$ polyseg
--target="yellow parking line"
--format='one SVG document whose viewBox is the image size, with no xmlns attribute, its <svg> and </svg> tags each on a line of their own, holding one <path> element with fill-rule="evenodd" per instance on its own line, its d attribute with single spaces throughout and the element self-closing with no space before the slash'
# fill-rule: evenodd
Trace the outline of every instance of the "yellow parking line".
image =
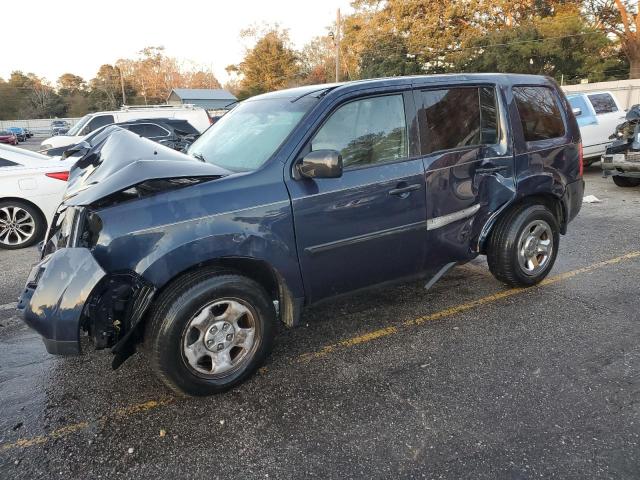
<svg viewBox="0 0 640 480">
<path fill-rule="evenodd" d="M 90 423 L 86 421 L 76 423 L 67 425 L 52 431 L 46 435 L 41 435 L 26 439 L 20 439 L 12 443 L 8 443 L 0 445 L 0 452 L 6 451 L 15 448 L 25 448 L 46 443 L 51 440 L 66 437 L 78 431 L 83 430 L 89 427 Z M 116 419 L 125 418 L 134 414 L 151 410 L 174 402 L 175 398 L 168 397 L 158 400 L 153 400 L 117 409 L 109 415 L 100 418 L 94 423 L 103 425 L 112 419 Z"/>
<path fill-rule="evenodd" d="M 532 289 L 513 288 L 430 314 L 406 321 L 396 326 L 389 326 L 345 339 L 333 344 L 326 345 L 319 350 L 301 355 L 298 360 L 305 361 L 320 358 L 341 348 L 348 348 L 396 334 L 405 329 L 421 325 L 427 322 L 448 317 L 531 290 Z M 18 440 L 12 443 L 0 444 L 0 453 L 16 448 L 25 448 L 46 443 L 51 440 L 65 437 L 89 427 L 91 423 L 84 421 L 62 427 L 47 434 Z M 584 273 L 588 273 L 604 267 L 640 257 L 640 251 L 635 251 L 607 260 L 595 263 L 585 267 L 556 275 L 546 279 L 534 288 L 538 288 L 563 281 Z M 109 415 L 100 418 L 95 423 L 102 424 L 112 419 L 121 419 L 140 413 L 149 411 L 173 402 L 177 399 L 169 397 L 158 400 L 153 400 L 117 409 Z"/>
<path fill-rule="evenodd" d="M 346 339 L 336 343 L 324 346 L 320 350 L 301 355 L 298 360 L 307 361 L 316 358 L 320 358 L 340 348 L 347 348 L 398 333 L 403 328 L 418 326 L 428 322 L 452 316 L 509 297 L 532 290 L 530 288 L 513 288 L 430 314 L 406 321 L 398 326 L 391 326 L 368 332 L 364 334 Z M 574 277 L 581 274 L 586 273 L 627 260 L 640 257 L 640 250 L 607 260 L 595 263 L 585 267 L 560 274 L 547 278 L 533 288 L 538 288 L 560 282 Z"/>
</svg>

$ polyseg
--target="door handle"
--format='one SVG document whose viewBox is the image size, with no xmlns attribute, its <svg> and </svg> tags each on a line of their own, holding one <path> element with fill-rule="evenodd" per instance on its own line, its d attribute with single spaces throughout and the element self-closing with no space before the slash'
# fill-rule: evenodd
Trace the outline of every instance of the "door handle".
<svg viewBox="0 0 640 480">
<path fill-rule="evenodd" d="M 421 184 L 411 184 L 411 185 L 400 187 L 398 187 L 389 191 L 389 195 L 396 195 L 404 197 L 408 196 L 409 193 L 413 191 L 417 190 L 421 188 Z"/>
<path fill-rule="evenodd" d="M 494 167 L 482 167 L 476 168 L 475 173 L 478 174 L 490 174 L 502 172 L 508 170 L 509 166 L 496 166 Z"/>
</svg>

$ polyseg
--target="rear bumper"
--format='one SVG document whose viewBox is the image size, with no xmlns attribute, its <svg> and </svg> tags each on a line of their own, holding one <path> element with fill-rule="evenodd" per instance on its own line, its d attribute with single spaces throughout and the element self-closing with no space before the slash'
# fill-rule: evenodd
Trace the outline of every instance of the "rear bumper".
<svg viewBox="0 0 640 480">
<path fill-rule="evenodd" d="M 584 189 L 585 183 L 583 179 L 580 179 L 571 183 L 567 184 L 562 200 L 565 212 L 566 220 L 562 230 L 566 230 L 566 225 L 575 218 L 581 209 L 584 193 Z"/>
<path fill-rule="evenodd" d="M 630 177 L 640 177 L 640 152 L 630 152 L 628 153 L 607 154 L 602 157 L 601 169 L 602 168 L 604 177 L 619 175 Z"/>
<path fill-rule="evenodd" d="M 80 327 L 84 306 L 96 286 L 105 275 L 104 271 L 96 261 L 88 249 L 80 248 L 63 248 L 54 252 L 33 267 L 18 304 L 18 309 L 22 311 L 25 323 L 41 335 L 48 352 L 52 354 L 80 354 Z"/>
</svg>

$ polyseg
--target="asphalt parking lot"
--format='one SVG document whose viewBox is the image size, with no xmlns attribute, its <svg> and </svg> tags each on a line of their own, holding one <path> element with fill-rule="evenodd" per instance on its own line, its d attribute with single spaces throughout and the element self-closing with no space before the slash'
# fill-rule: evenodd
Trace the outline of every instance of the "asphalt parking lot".
<svg viewBox="0 0 640 480">
<path fill-rule="evenodd" d="M 638 279 L 640 275 L 640 188 L 621 189 L 601 177 L 597 167 L 586 172 L 587 192 L 599 198 L 602 203 L 586 204 L 562 241 L 559 258 L 549 278 L 540 286 L 525 290 L 508 289 L 492 278 L 483 258 L 453 270 L 428 293 L 418 282 L 361 294 L 309 309 L 302 328 L 281 331 L 272 357 L 254 378 L 233 391 L 216 397 L 195 399 L 174 397 L 152 374 L 139 353 L 113 373 L 110 353 L 90 351 L 80 357 L 60 358 L 49 356 L 37 336 L 21 324 L 13 309 L 31 263 L 37 259 L 36 249 L 0 253 L 0 478 L 315 478 L 596 478 L 640 478 L 640 316 L 638 308 Z"/>
</svg>

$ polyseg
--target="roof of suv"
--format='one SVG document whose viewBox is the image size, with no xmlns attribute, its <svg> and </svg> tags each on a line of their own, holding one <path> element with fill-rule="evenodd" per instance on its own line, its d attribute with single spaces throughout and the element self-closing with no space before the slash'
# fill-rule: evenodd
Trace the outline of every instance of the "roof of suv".
<svg viewBox="0 0 640 480">
<path fill-rule="evenodd" d="M 537 75 L 488 73 L 457 73 L 455 74 L 445 74 L 414 76 L 403 76 L 378 78 L 326 84 L 309 85 L 271 92 L 252 97 L 248 100 L 272 98 L 293 98 L 302 97 L 317 92 L 337 90 L 346 92 L 368 87 L 414 84 L 419 85 L 458 82 L 487 82 L 507 84 L 529 84 L 533 85 L 548 84 L 555 81 L 549 77 Z"/>
</svg>

